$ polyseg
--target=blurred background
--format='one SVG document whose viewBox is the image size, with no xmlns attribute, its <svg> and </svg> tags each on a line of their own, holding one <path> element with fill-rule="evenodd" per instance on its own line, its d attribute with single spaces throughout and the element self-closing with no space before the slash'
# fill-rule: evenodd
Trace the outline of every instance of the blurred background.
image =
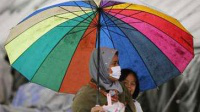
<svg viewBox="0 0 200 112">
<path fill-rule="evenodd" d="M 29 14 L 43 5 L 50 1 L 44 0 L 0 0 L 0 66 L 0 112 L 67 112 L 69 108 L 72 101 L 74 95 L 68 94 L 62 94 L 54 92 L 48 89 L 42 87 L 38 85 L 26 82 L 28 81 L 16 71 L 9 66 L 8 59 L 4 48 L 4 44 L 11 28 L 17 24 L 21 20 Z M 156 89 L 147 91 L 143 93 L 141 93 L 138 99 L 142 107 L 144 112 L 200 112 L 200 0 L 159 0 L 140 0 L 144 3 L 154 8 L 174 17 L 179 20 L 188 31 L 193 35 L 194 39 L 195 56 L 182 75 L 172 80 Z"/>
</svg>

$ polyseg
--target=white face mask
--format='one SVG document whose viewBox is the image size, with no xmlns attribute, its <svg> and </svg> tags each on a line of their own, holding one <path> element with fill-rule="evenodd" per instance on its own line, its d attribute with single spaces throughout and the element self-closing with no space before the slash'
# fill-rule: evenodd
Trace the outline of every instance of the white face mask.
<svg viewBox="0 0 200 112">
<path fill-rule="evenodd" d="M 110 76 L 116 79 L 119 79 L 121 75 L 121 67 L 119 66 L 114 66 L 116 67 L 111 67 L 112 73 L 111 75 L 110 73 Z"/>
</svg>

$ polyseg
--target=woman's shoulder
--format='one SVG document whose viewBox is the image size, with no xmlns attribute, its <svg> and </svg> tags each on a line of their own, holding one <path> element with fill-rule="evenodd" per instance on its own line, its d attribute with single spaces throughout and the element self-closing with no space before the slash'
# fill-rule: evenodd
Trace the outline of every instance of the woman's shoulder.
<svg viewBox="0 0 200 112">
<path fill-rule="evenodd" d="M 77 92 L 76 96 L 77 95 L 81 93 L 88 93 L 91 92 L 92 93 L 96 90 L 93 88 L 88 84 L 84 86 Z"/>
<path fill-rule="evenodd" d="M 88 85 L 87 85 L 85 86 L 84 86 L 78 91 L 73 100 L 72 107 L 71 107 L 73 111 L 74 112 L 81 112 L 79 111 L 83 112 L 87 112 L 90 111 L 90 108 L 93 107 L 93 103 L 95 102 L 95 98 L 90 98 L 95 94 L 96 94 L 95 90 Z"/>
<path fill-rule="evenodd" d="M 91 87 L 92 86 L 88 84 L 88 85 L 82 87 L 75 96 L 73 102 L 72 106 L 72 110 L 75 112 L 89 112 L 93 106 L 94 107 L 96 104 L 96 96 L 97 90 L 95 88 Z M 100 104 L 105 105 L 107 100 L 106 101 L 106 97 L 104 95 L 100 94 L 99 93 L 100 97 L 99 95 Z"/>
<path fill-rule="evenodd" d="M 82 87 L 76 94 L 74 98 L 74 101 L 78 100 L 79 102 L 80 100 L 84 102 L 87 98 L 88 99 L 88 96 L 93 96 L 96 95 L 96 90 L 89 85 L 86 85 Z M 90 98 L 92 97 L 89 97 Z"/>
</svg>

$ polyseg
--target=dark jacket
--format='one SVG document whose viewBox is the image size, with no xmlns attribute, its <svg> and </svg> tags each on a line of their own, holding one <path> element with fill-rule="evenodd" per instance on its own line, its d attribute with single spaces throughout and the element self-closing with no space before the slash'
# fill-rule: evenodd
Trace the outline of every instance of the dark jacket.
<svg viewBox="0 0 200 112">
<path fill-rule="evenodd" d="M 95 106 L 96 102 L 96 98 L 97 90 L 95 88 L 91 87 L 92 86 L 88 84 L 88 85 L 85 86 L 81 88 L 74 98 L 73 105 L 72 103 L 72 108 L 73 112 L 90 112 L 93 107 Z M 129 92 L 125 86 L 121 83 L 121 85 L 123 89 L 123 94 L 122 92 L 119 96 L 119 100 L 120 102 L 125 104 L 126 106 L 125 112 L 136 112 L 135 110 L 135 106 L 132 100 L 131 94 Z M 103 106 L 103 105 L 107 105 L 107 99 L 105 95 L 101 94 L 101 92 L 100 91 L 99 97 L 100 101 L 100 105 Z M 101 87 L 101 90 L 102 88 L 105 92 L 105 89 Z"/>
</svg>

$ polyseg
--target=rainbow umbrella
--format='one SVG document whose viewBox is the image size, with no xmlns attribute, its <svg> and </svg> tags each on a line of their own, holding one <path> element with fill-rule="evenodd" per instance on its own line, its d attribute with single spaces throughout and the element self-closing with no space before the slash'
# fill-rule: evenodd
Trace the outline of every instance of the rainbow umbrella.
<svg viewBox="0 0 200 112">
<path fill-rule="evenodd" d="M 84 85 L 88 83 L 90 79 L 89 72 L 89 60 L 91 52 L 94 48 L 105 47 L 114 48 L 119 51 L 119 57 L 121 68 L 129 68 L 137 72 L 140 85 L 140 90 L 143 91 L 154 88 L 181 74 L 194 56 L 193 47 L 193 37 L 177 20 L 165 14 L 143 5 L 104 0 L 97 0 L 71 1 L 65 2 L 62 0 L 61 2 L 41 8 L 34 12 L 24 19 L 15 27 L 11 31 L 5 46 L 11 65 L 22 74 L 30 81 L 60 92 L 75 93 Z"/>
</svg>

